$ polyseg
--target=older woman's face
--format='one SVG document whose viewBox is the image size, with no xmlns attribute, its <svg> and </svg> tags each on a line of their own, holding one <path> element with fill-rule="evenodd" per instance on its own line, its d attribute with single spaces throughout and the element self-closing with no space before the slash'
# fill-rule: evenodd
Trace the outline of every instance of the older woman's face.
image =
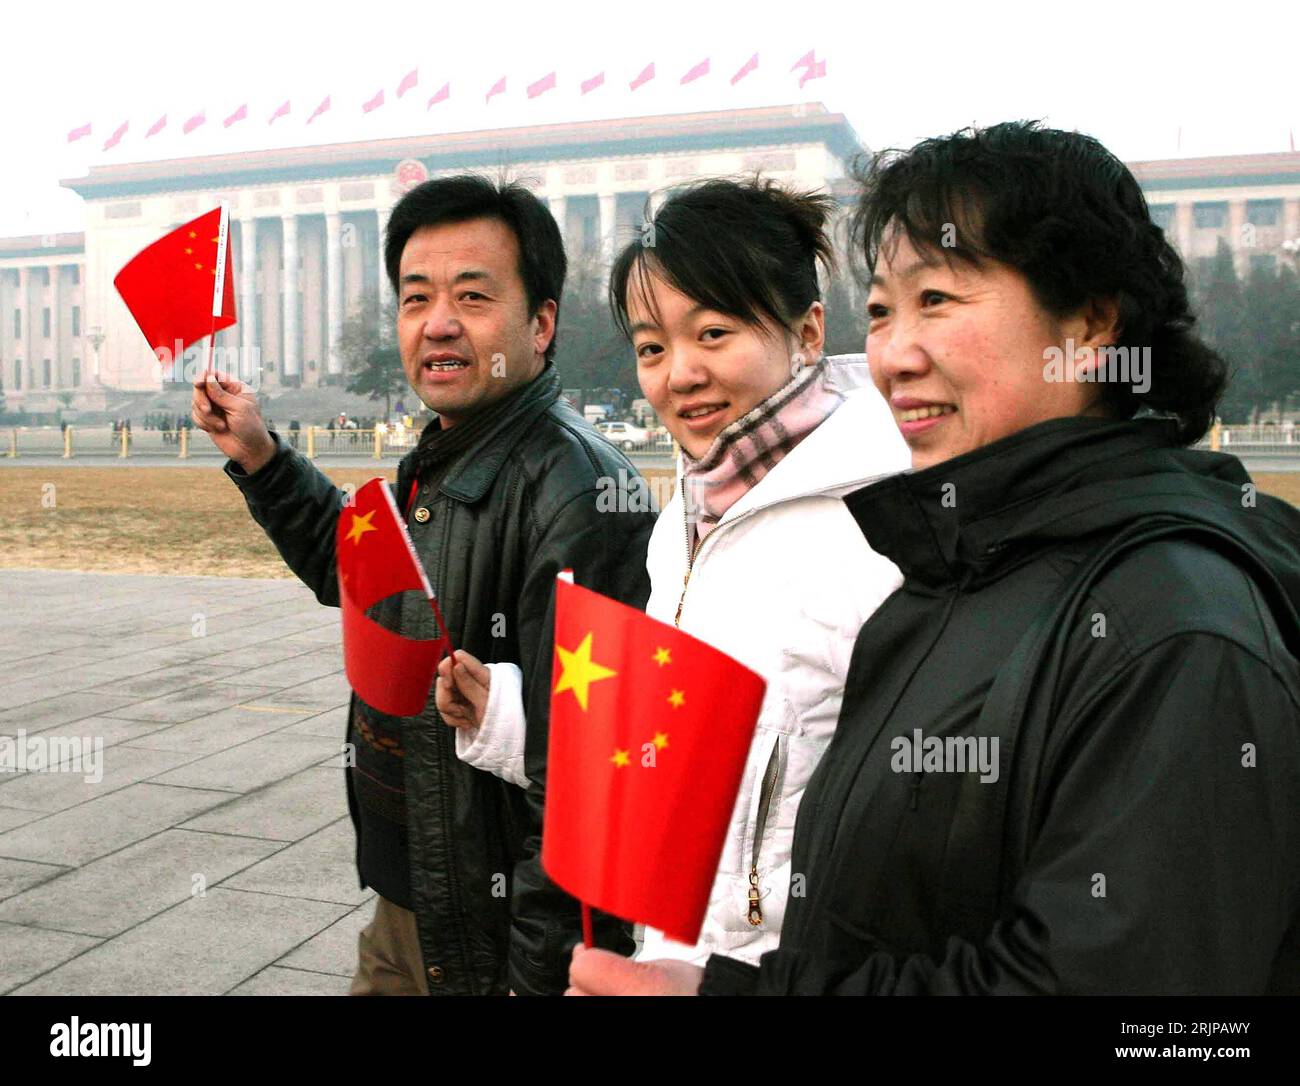
<svg viewBox="0 0 1300 1086">
<path fill-rule="evenodd" d="M 1039 306 L 1025 277 L 1010 267 L 994 263 L 979 267 L 918 252 L 906 236 L 894 235 L 881 250 L 867 302 L 868 317 L 867 354 L 874 383 L 889 403 L 918 470 L 962 454 L 1048 419 L 1087 413 L 1096 401 L 1095 384 L 1044 380 L 1047 351 L 1072 336 L 1078 346 L 1097 338 L 1081 318 L 1058 321 Z"/>
</svg>

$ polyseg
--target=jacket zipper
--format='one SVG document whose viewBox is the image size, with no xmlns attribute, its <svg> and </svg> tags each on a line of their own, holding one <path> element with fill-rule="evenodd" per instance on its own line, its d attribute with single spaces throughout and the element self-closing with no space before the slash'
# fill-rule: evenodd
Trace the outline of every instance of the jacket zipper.
<svg viewBox="0 0 1300 1086">
<path fill-rule="evenodd" d="M 747 920 L 750 925 L 756 927 L 763 923 L 763 914 L 760 902 L 758 863 L 769 810 L 774 791 L 779 768 L 780 736 L 778 735 L 762 781 L 753 841 L 749 882 Z"/>
<path fill-rule="evenodd" d="M 779 766 L 780 739 L 779 735 L 766 769 L 761 787 L 752 852 L 749 880 L 747 919 L 750 925 L 756 927 L 763 923 L 763 914 L 760 901 L 758 863 L 760 851 Z M 680 629 L 680 620 L 698 546 L 698 542 L 693 533 L 683 492 L 683 507 L 687 561 L 682 590 L 674 620 L 674 626 Z"/>
<path fill-rule="evenodd" d="M 684 605 L 684 599 L 689 582 L 698 545 L 693 535 L 691 523 L 683 488 L 683 509 L 687 558 L 687 569 L 684 576 L 682 590 L 674 620 L 674 626 L 680 629 L 680 619 Z"/>
</svg>

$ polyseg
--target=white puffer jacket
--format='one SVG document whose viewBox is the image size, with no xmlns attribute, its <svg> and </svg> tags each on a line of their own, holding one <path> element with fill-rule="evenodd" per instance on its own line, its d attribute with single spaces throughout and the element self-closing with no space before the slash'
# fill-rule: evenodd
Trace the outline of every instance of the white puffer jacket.
<svg viewBox="0 0 1300 1086">
<path fill-rule="evenodd" d="M 776 947 L 792 881 L 790 860 L 795 816 L 806 785 L 834 732 L 853 645 L 861 626 L 902 581 L 896 566 L 871 550 L 841 499 L 844 495 L 910 465 L 909 452 L 883 399 L 869 386 L 851 391 L 845 403 L 731 507 L 697 550 L 684 591 L 688 562 L 685 512 L 679 487 L 661 515 L 650 540 L 647 562 L 652 587 L 646 613 L 671 624 L 681 604 L 680 628 L 730 655 L 765 677 L 768 685 L 699 942 L 693 947 L 671 941 L 649 928 L 638 959 L 677 958 L 701 963 L 714 952 L 752 962 Z M 457 753 L 463 760 L 520 783 L 524 722 L 508 665 L 494 665 L 490 702 L 482 728 L 457 732 Z M 765 822 L 756 863 L 760 922 L 751 925 L 749 895 L 756 825 Z"/>
</svg>

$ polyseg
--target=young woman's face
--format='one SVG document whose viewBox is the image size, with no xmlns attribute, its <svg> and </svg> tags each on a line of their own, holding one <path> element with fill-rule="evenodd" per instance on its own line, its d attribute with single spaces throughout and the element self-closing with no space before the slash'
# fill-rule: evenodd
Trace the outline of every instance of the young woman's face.
<svg viewBox="0 0 1300 1086">
<path fill-rule="evenodd" d="M 873 382 L 890 405 L 900 430 L 911 449 L 914 469 L 920 470 L 988 444 L 1045 420 L 1095 412 L 1096 385 L 1045 380 L 1046 351 L 1071 339 L 1079 346 L 1099 344 L 1113 338 L 1113 331 L 1084 316 L 1055 320 L 1037 301 L 1025 276 L 1005 265 L 991 265 L 978 268 L 919 254 L 906 236 L 896 236 L 881 249 L 867 302 L 868 326 L 866 346 Z"/>
<path fill-rule="evenodd" d="M 641 390 L 665 426 L 688 455 L 697 459 L 705 453 L 718 433 L 787 383 L 798 365 L 812 365 L 820 356 L 824 333 L 822 305 L 813 302 L 797 334 L 771 325 L 762 331 L 737 317 L 706 309 L 650 272 L 645 281 L 645 290 L 629 290 L 628 313 Z M 642 294 L 649 295 L 659 318 L 647 310 Z"/>
</svg>

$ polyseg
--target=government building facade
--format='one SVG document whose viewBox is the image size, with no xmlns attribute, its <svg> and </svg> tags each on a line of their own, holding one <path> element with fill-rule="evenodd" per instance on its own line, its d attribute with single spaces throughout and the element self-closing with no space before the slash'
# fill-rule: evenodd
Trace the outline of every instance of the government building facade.
<svg viewBox="0 0 1300 1086">
<path fill-rule="evenodd" d="M 345 321 L 368 308 L 372 315 L 391 291 L 383 266 L 381 237 L 390 209 L 405 191 L 424 179 L 469 171 L 517 177 L 544 198 L 559 224 L 571 259 L 609 260 L 616 246 L 640 234 L 647 208 L 652 211 L 674 187 L 701 177 L 763 174 L 803 188 L 829 190 L 846 211 L 855 197 L 847 166 L 865 147 L 844 116 L 812 104 L 482 131 L 96 167 L 86 176 L 62 182 L 86 201 L 85 233 L 0 239 L 0 377 L 8 411 L 55 412 L 62 406 L 100 411 L 119 393 L 158 392 L 168 380 L 111 283 L 133 255 L 170 230 L 224 202 L 229 208 L 238 323 L 217 337 L 223 365 L 268 392 L 343 383 L 340 337 Z M 1228 244 L 1243 275 L 1254 265 L 1294 261 L 1300 251 L 1300 153 L 1131 163 L 1157 218 L 1195 271 L 1212 260 L 1220 239 Z"/>
<path fill-rule="evenodd" d="M 162 370 L 113 286 L 112 279 L 130 258 L 161 235 L 223 202 L 229 207 L 238 323 L 216 337 L 227 368 L 257 382 L 263 392 L 343 383 L 344 364 L 339 347 L 344 320 L 391 294 L 382 259 L 383 230 L 392 207 L 405 191 L 426 178 L 473 172 L 517 177 L 545 200 L 561 228 L 570 257 L 609 261 L 616 243 L 640 235 L 645 216 L 676 186 L 702 176 L 762 174 L 811 189 L 828 188 L 850 201 L 845 163 L 863 147 L 844 117 L 815 104 L 518 128 L 100 167 L 64 183 L 87 202 L 84 234 L 0 239 L 0 367 L 8 410 L 54 411 L 62 402 L 92 410 L 103 407 L 110 391 L 143 392 L 164 388 Z"/>
</svg>

